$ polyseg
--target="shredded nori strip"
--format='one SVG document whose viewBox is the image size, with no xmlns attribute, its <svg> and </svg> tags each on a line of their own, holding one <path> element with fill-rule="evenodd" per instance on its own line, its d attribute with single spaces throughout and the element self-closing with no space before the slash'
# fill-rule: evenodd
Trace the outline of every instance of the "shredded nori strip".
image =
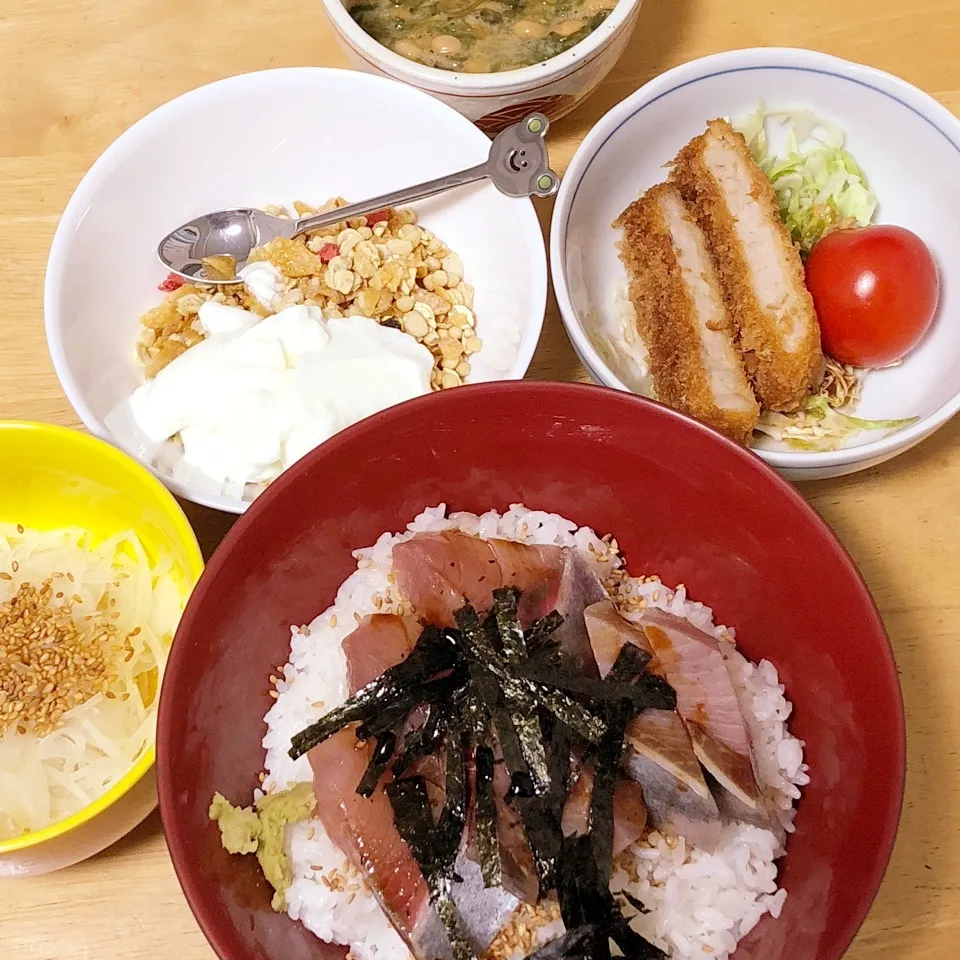
<svg viewBox="0 0 960 960">
<path fill-rule="evenodd" d="M 494 887 L 502 885 L 502 867 L 497 826 L 497 816 L 493 790 L 494 756 L 492 749 L 486 745 L 478 745 L 475 752 L 475 825 L 477 850 L 485 887 Z"/>
<path fill-rule="evenodd" d="M 597 928 L 593 925 L 584 925 L 568 931 L 561 936 L 551 941 L 527 956 L 527 960 L 566 960 L 573 957 L 582 957 L 584 953 L 584 947 L 596 936 Z"/>
<path fill-rule="evenodd" d="M 443 703 L 448 702 L 463 686 L 466 680 L 466 668 L 459 663 L 453 670 L 437 678 L 421 683 L 419 687 L 415 687 L 402 692 L 397 692 L 392 701 L 384 704 L 358 727 L 357 734 L 359 739 L 369 739 L 386 730 L 399 727 L 413 709 L 424 704 Z"/>
<path fill-rule="evenodd" d="M 564 622 L 564 618 L 558 611 L 554 610 L 534 622 L 525 634 L 525 640 L 528 651 L 534 652 L 542 647 L 550 637 Z"/>
<path fill-rule="evenodd" d="M 615 682 L 628 682 L 643 672 L 652 660 L 650 654 L 630 643 L 625 643 L 621 648 L 617 658 L 606 679 Z"/>
<path fill-rule="evenodd" d="M 398 831 L 410 848 L 430 889 L 431 899 L 444 926 L 453 949 L 453 960 L 473 960 L 474 956 L 467 941 L 466 932 L 451 895 L 454 878 L 454 867 L 466 824 L 466 794 L 464 776 L 464 756 L 461 730 L 449 728 L 445 740 L 446 768 L 445 804 L 438 823 L 434 827 L 425 783 L 422 777 L 404 778 L 387 784 L 385 789 L 394 811 L 394 819 Z"/>
<path fill-rule="evenodd" d="M 483 661 L 482 656 L 473 657 L 470 668 L 471 677 L 493 718 L 506 762 L 512 774 L 522 770 L 531 776 L 536 792 L 542 792 L 548 787 L 548 774 L 543 744 L 543 735 L 535 710 L 531 709 L 528 699 L 512 695 Z M 479 620 L 473 608 L 469 606 L 458 612 L 457 618 L 467 644 L 473 643 L 481 653 L 487 645 Z M 497 614 L 497 622 L 509 624 L 515 618 L 518 595 L 517 591 L 494 591 L 494 595 L 501 593 L 500 610 Z M 509 646 L 508 641 L 504 640 L 505 651 Z M 513 650 L 515 655 L 520 648 L 515 646 Z M 496 657 L 492 648 L 488 651 Z"/>
<path fill-rule="evenodd" d="M 612 711 L 608 719 L 608 729 L 596 753 L 590 809 L 590 837 L 599 875 L 608 878 L 612 869 L 614 820 L 613 807 L 613 794 L 624 750 L 624 732 L 631 715 L 628 709 L 621 707 Z"/>
<path fill-rule="evenodd" d="M 508 662 L 518 663 L 527 657 L 527 649 L 519 618 L 518 609 L 520 594 L 516 588 L 506 587 L 493 590 L 493 611 L 504 655 Z"/>
<path fill-rule="evenodd" d="M 407 658 L 384 672 L 380 677 L 363 687 L 342 705 L 292 737 L 289 754 L 292 759 L 297 759 L 350 723 L 371 721 L 389 707 L 395 707 L 398 702 L 409 703 L 408 711 L 422 699 L 424 681 L 457 666 L 458 648 L 452 632 L 428 627 Z"/>
<path fill-rule="evenodd" d="M 395 825 L 422 870 L 433 903 L 450 939 L 454 960 L 474 960 L 463 924 L 452 898 L 452 884 L 461 881 L 454 868 L 464 841 L 469 793 L 472 801 L 479 863 L 485 886 L 501 885 L 503 873 L 493 780 L 498 747 L 511 779 L 504 800 L 516 809 L 534 860 L 542 894 L 556 888 L 567 933 L 532 954 L 529 960 L 610 960 L 611 939 L 632 960 L 662 960 L 663 954 L 630 928 L 608 886 L 612 866 L 613 794 L 620 767 L 626 724 L 644 708 L 673 709 L 676 694 L 662 678 L 644 672 L 652 657 L 628 643 L 604 681 L 587 678 L 550 638 L 564 620 L 555 610 L 523 631 L 518 617 L 520 593 L 512 588 L 497 588 L 492 611 L 482 620 L 470 605 L 455 613 L 458 630 L 427 627 L 408 657 L 292 739 L 290 754 L 295 759 L 348 725 L 355 724 L 358 739 L 376 738 L 376 745 L 357 792 L 370 797 L 389 766 L 395 778 L 384 786 L 393 809 Z M 561 817 L 571 784 L 572 756 L 576 752 L 595 763 L 588 835 L 564 838 Z M 421 759 L 442 748 L 445 759 L 445 805 L 435 825 L 423 777 L 404 775 Z M 400 756 L 395 756 L 399 734 L 410 724 L 411 711 L 427 706 L 425 722 L 405 734 Z M 473 778 L 468 790 L 467 751 L 473 756 Z M 643 905 L 625 893 L 624 898 L 640 911 Z"/>
<path fill-rule="evenodd" d="M 561 823 L 562 814 L 570 786 L 572 764 L 571 757 L 573 746 L 573 738 L 569 730 L 563 723 L 544 711 L 541 720 L 548 746 L 548 756 L 551 787 L 543 799 L 555 823 Z"/>
<path fill-rule="evenodd" d="M 556 859 L 560 849 L 562 838 L 561 822 L 556 819 L 542 797 L 535 796 L 530 798 L 518 797 L 512 801 L 520 815 L 532 854 L 542 890 L 546 891 L 553 888 L 555 884 Z"/>
<path fill-rule="evenodd" d="M 608 877 L 599 873 L 592 849 L 590 834 L 564 839 L 562 852 L 558 858 L 557 891 L 563 922 L 568 931 L 592 927 L 593 933 L 587 946 L 567 956 L 585 956 L 593 960 L 610 960 L 609 940 L 613 940 L 629 960 L 666 960 L 665 954 L 630 928 L 608 886 Z"/>
<path fill-rule="evenodd" d="M 512 701 L 526 702 L 531 709 L 539 702 L 589 741 L 599 743 L 605 728 L 603 720 L 561 691 L 539 682 L 520 676 L 488 643 L 482 630 L 475 610 L 469 605 L 456 612 L 455 617 L 462 634 L 464 651 L 468 657 L 482 665 L 497 678 L 505 698 Z"/>
<path fill-rule="evenodd" d="M 445 735 L 449 714 L 442 703 L 433 703 L 428 706 L 428 715 L 422 726 L 408 732 L 405 737 L 401 753 L 392 766 L 393 776 L 398 777 L 418 760 L 431 754 L 439 747 Z"/>
<path fill-rule="evenodd" d="M 645 906 L 642 901 L 635 897 L 626 890 L 620 890 L 616 895 L 624 898 L 630 906 L 631 906 L 641 914 L 646 914 L 650 912 L 650 909 Z"/>
<path fill-rule="evenodd" d="M 444 843 L 450 831 L 434 828 L 425 782 L 422 777 L 409 777 L 387 783 L 385 790 L 393 808 L 396 827 L 420 867 L 430 892 L 431 900 L 445 928 L 452 947 L 454 960 L 476 960 L 468 944 L 466 932 L 451 896 L 453 865 L 456 855 L 456 846 L 450 856 L 449 843 Z"/>
<path fill-rule="evenodd" d="M 675 692 L 666 681 L 656 675 L 646 675 L 641 677 L 634 683 L 628 683 L 579 677 L 555 676 L 547 679 L 540 670 L 524 670 L 524 675 L 538 683 L 549 683 L 558 689 L 573 695 L 590 699 L 594 705 L 612 701 L 617 702 L 626 700 L 631 703 L 636 712 L 648 708 L 673 710 L 677 704 Z"/>
<path fill-rule="evenodd" d="M 386 731 L 378 735 L 376 744 L 365 772 L 356 791 L 360 795 L 368 798 L 372 795 L 381 779 L 395 751 L 397 738 L 393 731 Z"/>
</svg>

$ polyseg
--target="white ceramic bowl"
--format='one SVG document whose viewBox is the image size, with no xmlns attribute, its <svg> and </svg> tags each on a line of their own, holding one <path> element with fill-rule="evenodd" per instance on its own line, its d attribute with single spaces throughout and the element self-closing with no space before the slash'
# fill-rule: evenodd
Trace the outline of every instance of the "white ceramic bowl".
<svg viewBox="0 0 960 960">
<path fill-rule="evenodd" d="M 937 319 L 929 334 L 898 368 L 869 373 L 856 415 L 879 419 L 919 417 L 914 425 L 878 439 L 870 431 L 856 435 L 847 447 L 826 453 L 758 449 L 757 453 L 791 480 L 814 479 L 851 473 L 885 461 L 929 436 L 960 409 L 960 210 L 960 121 L 932 98 L 899 79 L 879 71 L 814 52 L 789 49 L 752 49 L 723 53 L 684 64 L 654 79 L 605 115 L 584 140 L 570 164 L 557 199 L 551 231 L 551 268 L 558 301 L 573 346 L 595 380 L 625 390 L 626 369 L 603 343 L 602 330 L 615 328 L 617 309 L 613 292 L 623 286 L 625 276 L 615 248 L 617 233 L 610 224 L 637 195 L 666 177 L 663 165 L 712 118 L 747 114 L 762 98 L 769 110 L 806 107 L 845 130 L 848 148 L 864 170 L 879 199 L 877 222 L 899 224 L 916 232 L 930 247 L 940 270 L 941 301 Z"/>
<path fill-rule="evenodd" d="M 434 98 L 403 84 L 354 72 L 319 68 L 294 68 L 241 75 L 194 90 L 162 106 L 127 130 L 95 163 L 72 196 L 56 233 L 47 268 L 44 305 L 48 344 L 63 390 L 92 433 L 116 443 L 104 419 L 143 379 L 134 357 L 141 313 L 161 299 L 156 285 L 167 275 L 156 257 L 156 244 L 170 229 L 204 212 L 230 207 L 303 201 L 319 203 L 337 195 L 358 200 L 480 163 L 489 151 L 489 140 L 463 116 Z M 462 256 L 466 280 L 476 287 L 475 310 L 483 349 L 472 358 L 471 383 L 523 377 L 538 341 L 545 307 L 547 276 L 543 238 L 531 201 L 506 198 L 488 183 L 467 187 L 414 205 L 422 222 Z M 167 470 L 144 461 L 178 496 L 240 514 L 248 502 L 179 481 Z M 140 458 L 139 448 L 126 451 Z"/>
<path fill-rule="evenodd" d="M 426 66 L 398 55 L 375 40 L 361 29 L 348 13 L 341 0 L 321 0 L 334 28 L 342 50 L 356 69 L 401 80 L 434 95 L 477 123 L 486 133 L 494 134 L 532 111 L 539 111 L 553 120 L 563 116 L 589 95 L 612 69 L 630 38 L 643 0 L 621 0 L 602 24 L 580 43 L 556 57 L 522 69 L 486 74 L 456 73 Z"/>
</svg>

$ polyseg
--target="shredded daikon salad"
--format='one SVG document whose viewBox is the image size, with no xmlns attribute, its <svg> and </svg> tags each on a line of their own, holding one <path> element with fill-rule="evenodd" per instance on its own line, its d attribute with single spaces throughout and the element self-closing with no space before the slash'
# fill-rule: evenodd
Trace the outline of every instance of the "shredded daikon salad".
<svg viewBox="0 0 960 960">
<path fill-rule="evenodd" d="M 138 537 L 129 530 L 93 546 L 91 533 L 78 528 L 42 532 L 0 523 L 0 841 L 39 830 L 79 811 L 113 787 L 154 742 L 157 698 L 167 652 L 188 594 L 168 556 L 151 562 Z"/>
</svg>

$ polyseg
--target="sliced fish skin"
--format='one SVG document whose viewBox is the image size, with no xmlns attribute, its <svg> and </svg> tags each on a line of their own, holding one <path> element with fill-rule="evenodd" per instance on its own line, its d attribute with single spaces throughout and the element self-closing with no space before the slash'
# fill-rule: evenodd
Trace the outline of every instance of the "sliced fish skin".
<svg viewBox="0 0 960 960">
<path fill-rule="evenodd" d="M 485 888 L 480 866 L 468 854 L 465 846 L 458 856 L 454 870 L 461 882 L 453 882 L 451 895 L 459 913 L 471 948 L 477 956 L 482 956 L 500 931 L 510 920 L 520 903 L 519 899 L 503 887 Z"/>
</svg>

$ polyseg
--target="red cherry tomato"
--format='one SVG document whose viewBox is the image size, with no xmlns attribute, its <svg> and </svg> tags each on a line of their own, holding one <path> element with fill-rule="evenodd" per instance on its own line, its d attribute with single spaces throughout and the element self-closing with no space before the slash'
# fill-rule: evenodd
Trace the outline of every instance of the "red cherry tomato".
<svg viewBox="0 0 960 960">
<path fill-rule="evenodd" d="M 880 367 L 900 359 L 921 340 L 934 318 L 939 298 L 939 282 L 935 262 L 923 241 L 909 230 L 898 226 L 875 225 L 864 228 L 841 230 L 826 235 L 812 249 L 806 262 L 806 282 L 814 301 L 820 325 L 824 352 L 838 361 L 860 367 Z"/>
</svg>

